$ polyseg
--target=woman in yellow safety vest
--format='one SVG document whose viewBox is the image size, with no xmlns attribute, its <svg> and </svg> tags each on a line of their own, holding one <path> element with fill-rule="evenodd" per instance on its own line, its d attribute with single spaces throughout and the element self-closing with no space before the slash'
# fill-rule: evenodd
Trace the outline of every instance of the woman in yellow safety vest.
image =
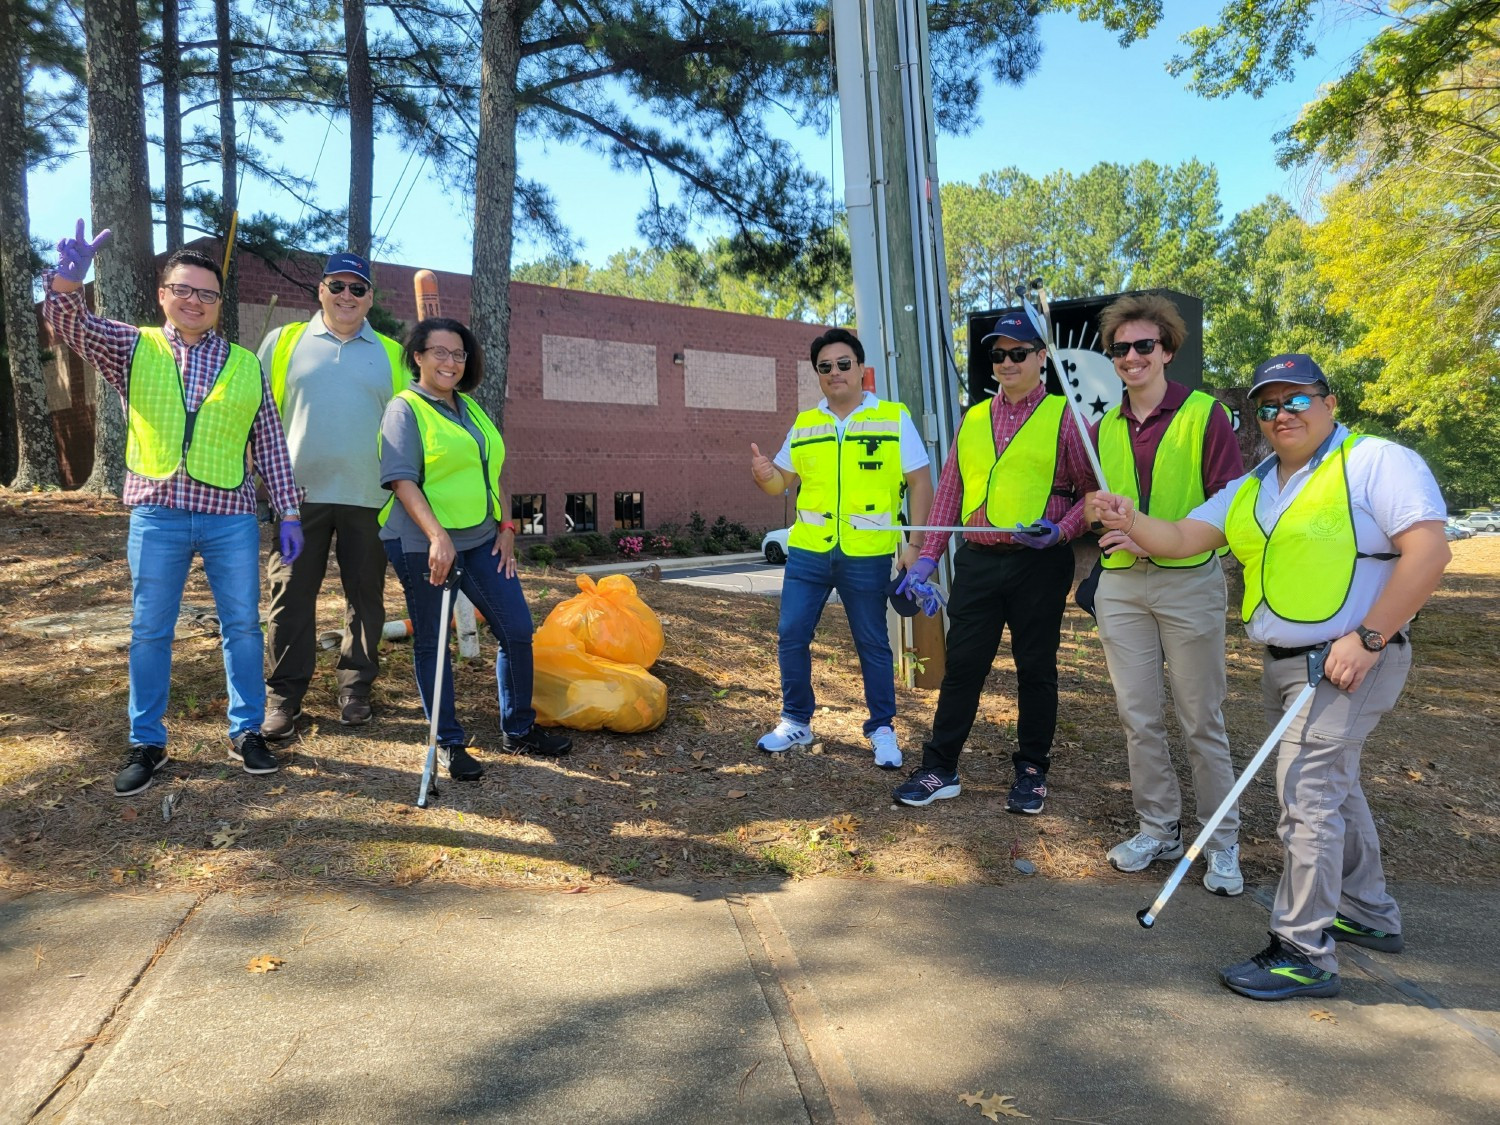
<svg viewBox="0 0 1500 1125">
<path fill-rule="evenodd" d="M 402 359 L 417 379 L 388 403 L 379 434 L 382 484 L 393 492 L 381 513 L 381 541 L 404 590 L 413 632 L 413 658 L 419 692 L 430 720 L 444 584 L 451 584 L 466 594 L 499 642 L 496 663 L 502 745 L 507 752 L 559 756 L 571 750 L 570 738 L 536 727 L 532 702 L 532 620 L 517 576 L 514 549 L 516 526 L 506 516 L 508 504 L 500 485 L 505 449 L 500 433 L 469 392 L 483 380 L 483 358 L 478 342 L 464 324 L 445 317 L 421 320 L 405 343 Z M 455 780 L 478 780 L 484 770 L 466 749 L 467 736 L 456 719 L 449 654 L 441 653 L 445 665 L 438 711 L 439 762 Z"/>
</svg>

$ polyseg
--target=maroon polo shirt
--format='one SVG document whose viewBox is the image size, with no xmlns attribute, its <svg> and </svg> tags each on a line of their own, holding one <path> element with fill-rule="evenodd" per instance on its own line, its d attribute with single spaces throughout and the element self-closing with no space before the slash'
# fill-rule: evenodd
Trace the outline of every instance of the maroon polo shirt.
<svg viewBox="0 0 1500 1125">
<path fill-rule="evenodd" d="M 1178 410 L 1190 395 L 1190 388 L 1168 379 L 1164 397 L 1155 409 L 1143 419 L 1137 419 L 1131 408 L 1128 390 L 1124 394 L 1121 409 L 1130 437 L 1140 491 L 1140 509 L 1149 513 L 1154 461 L 1161 440 Z M 1205 436 L 1202 463 L 1204 495 L 1208 498 L 1244 473 L 1240 448 L 1230 420 L 1225 411 L 1212 411 Z"/>
</svg>

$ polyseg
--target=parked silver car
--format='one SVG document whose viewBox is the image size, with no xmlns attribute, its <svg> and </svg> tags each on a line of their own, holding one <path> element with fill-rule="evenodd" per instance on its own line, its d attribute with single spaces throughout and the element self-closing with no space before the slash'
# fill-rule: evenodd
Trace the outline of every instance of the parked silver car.
<svg viewBox="0 0 1500 1125">
<path fill-rule="evenodd" d="M 1500 531 L 1500 513 L 1490 510 L 1482 510 L 1472 512 L 1456 522 L 1473 532 L 1483 531 L 1490 532 Z"/>
</svg>

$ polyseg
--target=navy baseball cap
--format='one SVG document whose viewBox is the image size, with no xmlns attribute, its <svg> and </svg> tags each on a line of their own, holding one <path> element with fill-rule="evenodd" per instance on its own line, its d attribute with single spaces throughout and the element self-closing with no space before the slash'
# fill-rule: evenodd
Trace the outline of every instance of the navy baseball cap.
<svg viewBox="0 0 1500 1125">
<path fill-rule="evenodd" d="M 348 273 L 356 275 L 373 286 L 373 280 L 369 263 L 366 259 L 352 253 L 344 252 L 334 254 L 327 259 L 323 273 L 325 277 L 340 273 Z"/>
<path fill-rule="evenodd" d="M 1041 342 L 1041 337 L 1024 311 L 1004 313 L 995 324 L 989 333 L 981 339 L 980 344 L 985 344 L 994 339 L 1003 337 L 1023 342 Z"/>
<path fill-rule="evenodd" d="M 1301 385 L 1327 384 L 1328 380 L 1317 363 L 1307 354 L 1294 353 L 1278 355 L 1264 361 L 1254 369 L 1250 391 L 1252 395 L 1261 386 L 1274 383 L 1283 383 Z"/>
</svg>

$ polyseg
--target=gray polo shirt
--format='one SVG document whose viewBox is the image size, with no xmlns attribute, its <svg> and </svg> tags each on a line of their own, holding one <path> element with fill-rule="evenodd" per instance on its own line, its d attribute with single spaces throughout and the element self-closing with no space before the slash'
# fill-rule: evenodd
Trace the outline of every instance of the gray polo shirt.
<svg viewBox="0 0 1500 1125">
<path fill-rule="evenodd" d="M 380 484 L 387 488 L 398 479 L 422 483 L 425 461 L 421 433 L 411 405 L 401 398 L 393 398 L 386 407 L 380 429 Z M 425 533 L 406 512 L 398 498 L 379 534 L 382 540 L 400 539 L 403 553 L 426 553 L 430 543 Z M 492 517 L 470 528 L 447 528 L 456 550 L 461 551 L 492 543 L 499 527 Z M 444 402 L 430 395 L 414 382 L 412 387 L 446 416 L 457 421 L 482 444 L 483 438 L 478 428 L 465 410 L 454 411 Z"/>
<path fill-rule="evenodd" d="M 388 494 L 380 485 L 377 439 L 383 411 L 393 392 L 389 357 L 367 321 L 353 340 L 342 341 L 325 327 L 321 311 L 313 316 L 291 354 L 281 415 L 297 483 L 307 488 L 307 502 L 380 508 Z M 267 336 L 258 353 L 269 381 L 274 350 L 283 328 Z"/>
</svg>

